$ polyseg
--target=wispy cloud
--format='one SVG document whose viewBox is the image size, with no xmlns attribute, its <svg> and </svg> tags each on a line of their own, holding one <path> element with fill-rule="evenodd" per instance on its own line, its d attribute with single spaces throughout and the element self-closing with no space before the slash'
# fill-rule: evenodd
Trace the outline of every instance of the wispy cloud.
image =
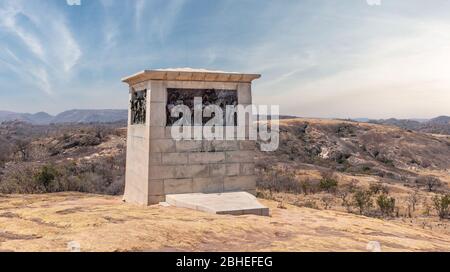
<svg viewBox="0 0 450 272">
<path fill-rule="evenodd" d="M 45 55 L 43 47 L 40 40 L 34 35 L 17 24 L 17 17 L 22 14 L 22 10 L 19 6 L 13 5 L 10 6 L 6 6 L 5 10 L 0 10 L 0 25 L 4 27 L 8 31 L 14 34 L 23 41 L 23 42 L 35 56 L 36 56 L 43 61 L 45 61 Z"/>
<path fill-rule="evenodd" d="M 375 118 L 383 118 L 396 117 L 409 118 L 417 116 L 426 117 L 448 114 L 448 105 L 450 98 L 449 86 L 450 58 L 447 53 L 450 49 L 450 36 L 446 31 L 450 24 L 436 22 L 418 23 L 414 20 L 397 18 L 398 33 L 356 42 L 351 54 L 337 55 L 331 59 L 328 54 L 316 53 L 315 67 L 319 68 L 321 74 L 314 71 L 306 77 L 300 76 L 292 77 L 292 73 L 288 73 L 289 77 L 281 76 L 260 86 L 267 92 L 268 96 L 260 98 L 263 102 L 274 101 L 283 105 L 284 112 L 311 116 L 334 117 L 368 116 Z M 339 64 L 338 69 L 326 70 L 334 66 L 333 62 Z M 302 98 L 299 100 L 291 100 L 294 96 Z M 297 62 L 298 67 L 305 66 Z M 360 46 L 362 41 L 365 46 Z M 294 73 L 296 70 L 290 67 Z M 275 93 L 279 95 L 269 95 Z"/>
<path fill-rule="evenodd" d="M 244 1 L 156 0 L 98 0 L 84 1 L 80 7 L 68 6 L 62 1 L 0 0 L 0 89 L 14 87 L 17 92 L 0 92 L 0 108 L 10 107 L 11 97 L 29 95 L 32 100 L 56 101 L 50 105 L 34 103 L 27 106 L 39 110 L 50 108 L 54 111 L 63 110 L 69 107 L 82 107 L 107 106 L 126 107 L 128 93 L 120 81 L 121 77 L 146 68 L 182 67 L 189 66 L 213 69 L 263 73 L 263 78 L 255 82 L 254 102 L 264 104 L 280 104 L 282 113 L 324 117 L 347 117 L 352 116 L 375 117 L 429 117 L 439 114 L 449 114 L 450 95 L 449 64 L 450 36 L 447 30 L 450 24 L 447 11 L 450 7 L 449 1 L 439 0 L 433 5 L 419 1 L 384 1 L 381 6 L 368 6 L 365 1 L 328 1 L 324 0 L 268 1 L 248 0 Z"/>
<path fill-rule="evenodd" d="M 152 28 L 158 31 L 158 34 L 160 41 L 164 42 L 168 34 L 170 34 L 175 23 L 178 18 L 178 16 L 186 3 L 186 0 L 174 0 L 166 2 L 168 3 L 159 14 L 155 13 L 153 17 L 152 24 Z"/>
<path fill-rule="evenodd" d="M 9 59 L 3 59 L 3 55 L 0 55 L 0 62 L 7 68 L 32 86 L 35 86 L 49 95 L 53 94 L 52 93 L 52 89 L 48 74 L 46 70 L 42 66 L 33 64 L 34 63 L 28 63 L 21 60 L 8 48 L 5 48 L 4 51 Z"/>
<path fill-rule="evenodd" d="M 75 66 L 82 55 L 81 49 L 76 41 L 66 26 L 60 21 L 54 22 L 54 32 L 58 38 L 54 42 L 54 47 L 56 50 L 56 55 L 60 62 L 61 62 L 65 72 L 69 72 Z"/>
<path fill-rule="evenodd" d="M 82 56 L 82 52 L 77 42 L 68 28 L 66 24 L 65 19 L 58 11 L 47 7 L 42 7 L 37 3 L 30 3 L 27 1 L 11 1 L 5 0 L 1 9 L 0 7 L 0 26 L 8 32 L 11 36 L 15 37 L 22 42 L 22 43 L 37 60 L 33 64 L 31 61 L 23 62 L 19 62 L 10 65 L 17 65 L 15 70 L 21 73 L 29 76 L 31 81 L 35 83 L 37 88 L 48 94 L 52 94 L 52 80 L 54 83 L 60 78 L 67 77 Z M 10 49 L 9 54 L 15 55 Z"/>
<path fill-rule="evenodd" d="M 135 3 L 134 10 L 135 8 L 135 29 L 139 31 L 141 27 L 141 21 L 143 16 L 146 3 L 146 1 L 144 0 L 136 0 Z"/>
</svg>

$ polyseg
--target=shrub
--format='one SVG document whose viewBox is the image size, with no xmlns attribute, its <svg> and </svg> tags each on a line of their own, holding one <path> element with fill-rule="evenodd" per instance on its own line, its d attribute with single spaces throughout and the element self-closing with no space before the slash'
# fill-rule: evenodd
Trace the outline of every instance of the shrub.
<svg viewBox="0 0 450 272">
<path fill-rule="evenodd" d="M 258 180 L 258 187 L 261 189 L 268 190 L 271 192 L 285 192 L 297 194 L 301 193 L 303 190 L 304 184 L 302 184 L 298 181 L 294 172 L 283 169 L 274 168 L 264 171 Z"/>
<path fill-rule="evenodd" d="M 43 187 L 47 189 L 50 185 L 56 178 L 58 174 L 57 170 L 52 166 L 50 165 L 45 165 L 34 175 L 34 179 L 38 185 L 42 185 Z"/>
<path fill-rule="evenodd" d="M 23 165 L 16 165 L 13 170 L 9 172 L 4 176 L 1 177 L 0 186 L 0 193 L 7 194 L 17 193 L 18 194 L 25 194 L 37 192 L 38 193 L 42 193 L 44 192 L 40 186 L 37 186 L 33 179 L 34 170 L 30 167 Z"/>
<path fill-rule="evenodd" d="M 300 182 L 301 189 L 304 195 L 308 195 L 309 194 L 307 193 L 312 191 L 311 188 L 310 180 L 308 179 L 306 180 L 304 180 Z"/>
<path fill-rule="evenodd" d="M 394 213 L 396 200 L 395 199 L 395 198 L 387 196 L 386 194 L 381 194 L 383 195 L 379 195 L 376 201 L 382 215 L 386 216 L 390 216 Z"/>
<path fill-rule="evenodd" d="M 101 194 L 116 195 L 122 194 L 124 189 L 124 170 L 125 165 L 123 153 L 111 159 L 103 159 L 96 161 L 83 161 L 76 163 L 72 162 L 55 165 L 45 165 L 38 167 L 26 164 L 20 164 L 9 170 L 1 177 L 0 186 L 0 193 L 11 194 L 11 193 L 24 194 L 30 194 L 49 193 L 67 191 L 72 191 Z"/>
<path fill-rule="evenodd" d="M 349 198 L 350 198 L 351 194 L 355 192 L 356 188 L 357 180 L 353 179 L 351 182 L 340 187 L 337 192 L 337 196 L 341 199 L 342 203 L 342 207 L 343 205 L 347 210 L 349 212 L 351 211 L 352 205 L 352 204 Z"/>
<path fill-rule="evenodd" d="M 377 156 L 377 158 L 376 158 L 378 161 L 387 165 L 393 167 L 395 166 L 393 160 L 390 159 L 384 156 Z"/>
<path fill-rule="evenodd" d="M 361 215 L 367 212 L 373 205 L 372 197 L 372 193 L 370 191 L 362 190 L 357 190 L 353 196 L 353 205 L 358 208 L 359 212 Z"/>
<path fill-rule="evenodd" d="M 329 193 L 336 192 L 338 185 L 338 181 L 334 179 L 330 179 L 326 178 L 328 179 L 322 179 L 319 184 L 319 188 L 322 190 L 326 191 Z"/>
<path fill-rule="evenodd" d="M 347 162 L 347 161 L 351 156 L 351 154 L 346 154 L 338 152 L 334 157 L 334 160 L 339 164 L 343 164 Z"/>
<path fill-rule="evenodd" d="M 441 219 L 443 219 L 447 218 L 449 214 L 450 202 L 450 194 L 445 194 L 447 195 L 435 196 L 433 199 L 433 201 L 434 207 L 438 214 Z"/>
<path fill-rule="evenodd" d="M 302 207 L 313 209 L 319 210 L 319 208 L 316 202 L 312 200 L 307 200 L 302 204 L 298 204 L 298 203 L 295 205 Z"/>
<path fill-rule="evenodd" d="M 372 183 L 374 184 L 370 184 L 369 190 L 370 190 L 372 194 L 380 194 L 380 193 L 384 194 L 388 194 L 389 192 L 389 188 L 381 183 Z"/>
<path fill-rule="evenodd" d="M 332 171 L 327 170 L 325 171 L 321 171 L 321 175 L 322 179 L 320 180 L 319 187 L 321 190 L 326 191 L 329 193 L 333 193 L 336 192 L 338 185 L 338 181 L 337 181 L 335 173 Z"/>
</svg>

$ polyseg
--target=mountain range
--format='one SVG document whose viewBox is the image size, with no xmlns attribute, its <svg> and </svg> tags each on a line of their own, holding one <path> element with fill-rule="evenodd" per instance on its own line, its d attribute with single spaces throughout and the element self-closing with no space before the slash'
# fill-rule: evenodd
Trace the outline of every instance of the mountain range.
<svg viewBox="0 0 450 272">
<path fill-rule="evenodd" d="M 36 125 L 40 125 L 68 123 L 108 123 L 126 121 L 128 117 L 128 112 L 124 109 L 107 109 L 91 110 L 87 109 L 83 110 L 77 109 L 65 111 L 54 116 L 44 112 L 39 112 L 34 114 L 26 113 L 20 113 L 8 111 L 0 111 L 0 122 L 11 121 L 20 121 L 30 123 Z M 406 130 L 410 130 L 428 133 L 445 134 L 450 135 L 450 116 L 440 116 L 435 118 L 427 120 L 425 119 L 397 119 L 393 118 L 389 119 L 383 119 L 373 120 L 366 118 L 353 119 L 359 122 L 365 122 L 377 124 L 395 126 Z M 293 119 L 298 118 L 293 116 L 280 116 L 279 119 Z"/>
<path fill-rule="evenodd" d="M 127 110 L 113 110 L 109 109 L 89 110 L 83 110 L 75 109 L 73 110 L 68 110 L 54 116 L 44 112 L 39 112 L 34 114 L 26 113 L 21 113 L 6 111 L 0 111 L 0 122 L 11 121 L 19 121 L 37 125 L 42 125 L 68 123 L 108 123 L 126 121 L 128 117 L 128 113 Z M 280 115 L 278 119 L 293 119 L 298 118 L 294 116 Z"/>
<path fill-rule="evenodd" d="M 410 130 L 428 133 L 443 134 L 450 135 L 450 116 L 440 116 L 435 118 L 427 120 L 407 119 L 397 119 L 393 118 L 389 119 L 371 120 L 367 121 L 370 123 L 378 124 L 395 126 L 406 130 Z"/>
<path fill-rule="evenodd" d="M 126 121 L 128 117 L 128 113 L 127 110 L 116 110 L 112 109 L 100 110 L 80 110 L 76 109 L 63 112 L 54 116 L 49 114 L 45 112 L 39 112 L 34 114 L 26 113 L 19 113 L 7 111 L 0 111 L 0 122 L 11 121 L 20 121 L 29 123 L 37 125 L 45 125 L 53 123 L 57 124 L 62 123 L 109 123 L 122 121 Z"/>
</svg>

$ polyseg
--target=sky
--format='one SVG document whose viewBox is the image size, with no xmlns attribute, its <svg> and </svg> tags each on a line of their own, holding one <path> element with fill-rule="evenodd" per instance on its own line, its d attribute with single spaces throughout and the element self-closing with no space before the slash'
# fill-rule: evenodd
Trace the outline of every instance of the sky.
<svg viewBox="0 0 450 272">
<path fill-rule="evenodd" d="M 450 115 L 450 1 L 390 0 L 282 0 L 278 1 L 258 0 L 80 0 L 80 5 L 73 5 L 77 0 L 0 0 L 0 110 L 32 113 L 42 111 L 54 114 L 71 109 L 126 109 L 128 102 L 128 88 L 120 79 L 145 69 L 188 67 L 262 74 L 262 78 L 253 83 L 254 104 L 279 105 L 281 114 L 328 118 L 430 118 L 440 115 Z"/>
</svg>

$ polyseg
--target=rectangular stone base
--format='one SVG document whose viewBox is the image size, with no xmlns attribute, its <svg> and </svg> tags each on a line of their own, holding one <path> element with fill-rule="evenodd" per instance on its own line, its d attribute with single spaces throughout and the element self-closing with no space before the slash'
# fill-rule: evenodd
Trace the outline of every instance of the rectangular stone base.
<svg viewBox="0 0 450 272">
<path fill-rule="evenodd" d="M 197 210 L 217 214 L 242 215 L 250 215 L 269 216 L 269 209 L 258 202 L 256 197 L 246 192 L 229 192 L 231 193 L 209 194 L 196 193 L 190 194 L 186 194 L 166 195 L 166 202 L 172 206 Z"/>
</svg>

